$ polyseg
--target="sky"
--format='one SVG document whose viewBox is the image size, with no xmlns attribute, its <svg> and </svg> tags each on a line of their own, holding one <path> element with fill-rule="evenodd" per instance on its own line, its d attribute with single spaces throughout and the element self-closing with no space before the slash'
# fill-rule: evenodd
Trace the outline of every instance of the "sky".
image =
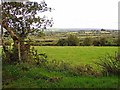
<svg viewBox="0 0 120 90">
<path fill-rule="evenodd" d="M 96 28 L 113 29 L 118 29 L 118 4 L 119 0 L 45 0 L 45 1 L 48 5 L 48 6 L 53 8 L 56 9 L 51 12 L 43 13 L 50 18 L 51 17 L 53 17 L 54 23 L 53 28 Z M 38 3 L 42 0 L 29 0 L 32 1 L 37 1 Z"/>
<path fill-rule="evenodd" d="M 96 28 L 113 29 L 117 29 L 118 27 L 118 4 L 119 0 L 45 0 L 48 5 L 49 6 L 55 9 L 50 13 L 48 13 L 48 17 L 49 16 L 53 17 L 54 23 L 53 28 Z M 32 1 L 36 1 L 38 0 L 30 0 Z M 39 2 L 39 0 L 37 1 Z"/>
</svg>

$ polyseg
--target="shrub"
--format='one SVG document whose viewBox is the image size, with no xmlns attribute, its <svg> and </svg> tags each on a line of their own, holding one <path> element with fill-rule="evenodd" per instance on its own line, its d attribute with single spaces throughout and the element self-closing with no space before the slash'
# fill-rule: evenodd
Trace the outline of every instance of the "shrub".
<svg viewBox="0 0 120 90">
<path fill-rule="evenodd" d="M 27 56 L 26 55 L 26 60 L 23 60 L 21 63 L 26 63 L 38 65 L 43 65 L 41 64 L 45 65 L 43 64 L 47 61 L 47 57 L 46 53 L 38 53 L 38 51 L 33 48 L 35 47 L 32 47 L 29 52 Z M 2 50 L 2 55 L 3 63 L 14 64 L 20 63 L 16 60 L 19 60 L 17 59 L 16 58 L 17 54 L 15 55 L 12 54 L 17 51 L 14 51 L 16 50 L 9 48 L 11 47 L 6 46 L 2 48 L 5 48 L 6 52 L 5 52 Z M 6 53 L 7 53 L 7 55 L 5 54 Z"/>
<path fill-rule="evenodd" d="M 11 48 L 11 47 L 3 45 L 2 50 L 2 59 L 3 63 L 7 63 L 11 64 L 14 63 L 15 64 L 16 63 L 18 59 L 17 55 L 16 50 L 12 49 Z M 16 55 L 12 55 L 15 54 L 16 54 Z"/>
<path fill-rule="evenodd" d="M 28 62 L 33 63 L 38 65 L 42 65 L 43 64 L 44 65 L 47 60 L 47 56 L 46 53 L 38 53 L 37 49 L 36 51 L 34 47 L 33 46 L 31 50 L 30 51 L 30 56 L 32 57 L 28 59 L 31 59 L 26 62 L 30 63 Z"/>
</svg>

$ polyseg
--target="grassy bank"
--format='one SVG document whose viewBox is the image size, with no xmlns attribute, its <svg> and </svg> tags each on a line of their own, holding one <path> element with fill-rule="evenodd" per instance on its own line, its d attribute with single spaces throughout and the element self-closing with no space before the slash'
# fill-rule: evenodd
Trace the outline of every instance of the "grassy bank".
<svg viewBox="0 0 120 90">
<path fill-rule="evenodd" d="M 3 69 L 3 76 L 4 76 L 3 80 L 5 80 L 4 83 L 3 87 L 6 88 L 117 88 L 118 86 L 118 77 L 116 76 L 100 77 L 96 77 L 80 76 L 75 76 L 70 74 L 66 71 L 67 72 L 61 72 L 51 71 L 51 72 L 43 68 L 37 67 L 33 67 L 27 70 L 24 70 L 22 65 L 14 66 L 16 65 L 6 65 Z"/>
</svg>

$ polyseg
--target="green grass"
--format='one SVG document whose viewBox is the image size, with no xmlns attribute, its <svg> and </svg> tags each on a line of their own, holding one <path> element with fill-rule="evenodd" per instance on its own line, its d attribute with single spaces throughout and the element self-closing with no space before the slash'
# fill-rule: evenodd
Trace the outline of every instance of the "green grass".
<svg viewBox="0 0 120 90">
<path fill-rule="evenodd" d="M 67 71 L 55 71 L 54 69 L 52 70 L 51 71 L 43 67 L 34 66 L 28 65 L 30 64 L 13 65 L 9 65 L 5 64 L 7 65 L 3 65 L 3 78 L 4 82 L 3 87 L 6 88 L 117 88 L 118 86 L 118 77 L 116 76 L 100 76 L 102 77 L 87 76 L 75 75 L 71 75 L 71 73 Z M 105 56 L 105 54 L 110 53 L 108 54 L 114 55 L 116 50 L 117 51 L 118 51 L 118 47 L 91 47 L 93 46 L 87 47 L 76 46 L 70 47 L 66 46 L 62 47 L 54 46 L 56 47 L 48 46 L 38 46 L 40 47 L 35 47 L 38 51 L 40 53 L 46 53 L 48 56 L 48 60 L 52 60 L 54 59 L 59 61 L 64 60 L 64 61 L 72 64 L 73 66 L 87 64 L 94 64 L 93 62 L 98 60 L 99 57 Z M 24 70 L 23 67 L 28 68 L 28 70 Z M 56 78 L 59 78 L 57 81 Z M 55 81 L 51 81 L 51 79 L 53 80 Z"/>
<path fill-rule="evenodd" d="M 118 47 L 99 47 L 87 46 L 89 47 L 85 46 L 62 46 L 64 47 L 60 46 L 39 46 L 34 48 L 37 49 L 39 53 L 46 53 L 48 56 L 48 60 L 53 60 L 55 59 L 60 61 L 64 60 L 63 61 L 71 63 L 74 65 L 87 64 L 93 64 L 93 61 L 96 61 L 99 57 L 103 57 L 104 56 L 108 53 L 112 55 L 114 55 L 116 50 L 117 51 L 118 51 Z"/>
<path fill-rule="evenodd" d="M 4 76 L 3 80 L 5 80 L 5 82 L 3 86 L 5 88 L 117 88 L 118 86 L 118 78 L 117 76 L 101 77 L 93 77 L 77 76 L 72 76 L 67 73 L 66 74 L 61 72 L 56 72 L 54 71 L 50 72 L 43 68 L 35 67 L 30 68 L 28 71 L 24 71 L 21 67 L 23 66 L 21 65 L 16 66 L 14 65 L 7 65 L 3 67 L 3 78 Z M 50 81 L 51 78 L 53 78 L 55 80 L 54 78 L 56 78 L 57 77 L 61 79 L 55 81 Z"/>
</svg>

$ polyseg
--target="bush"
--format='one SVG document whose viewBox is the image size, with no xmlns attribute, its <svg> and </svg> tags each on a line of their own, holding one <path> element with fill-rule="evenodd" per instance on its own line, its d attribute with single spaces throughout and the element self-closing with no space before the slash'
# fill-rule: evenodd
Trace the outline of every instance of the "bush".
<svg viewBox="0 0 120 90">
<path fill-rule="evenodd" d="M 18 57 L 16 50 L 6 45 L 3 45 L 2 50 L 2 59 L 3 63 L 8 63 L 10 64 L 15 63 L 13 64 L 17 63 Z"/>
<path fill-rule="evenodd" d="M 101 67 L 102 67 L 103 73 L 106 75 L 118 75 L 120 70 L 120 54 L 119 56 L 116 52 L 115 55 L 116 56 L 112 56 L 108 54 L 104 57 L 101 57 L 99 61 L 100 62 L 94 62 Z"/>
<path fill-rule="evenodd" d="M 68 41 L 68 46 L 78 46 L 79 44 L 79 40 L 77 36 L 73 35 L 69 35 L 67 39 Z"/>
<path fill-rule="evenodd" d="M 47 62 L 47 57 L 46 53 L 38 53 L 37 49 L 36 51 L 34 47 L 32 47 L 31 51 L 30 49 L 30 54 L 31 58 L 26 62 L 31 63 L 38 65 L 40 65 L 40 66 L 45 64 L 46 60 Z"/>
<path fill-rule="evenodd" d="M 16 52 L 13 48 L 11 49 L 10 47 L 6 46 L 2 47 L 6 49 L 3 50 L 2 51 L 2 57 L 3 61 L 2 59 L 3 63 L 10 64 L 11 64 L 26 63 L 36 65 L 40 65 L 40 66 L 45 64 L 46 60 L 47 62 L 47 57 L 46 53 L 38 53 L 37 49 L 36 51 L 34 47 L 31 48 L 26 57 L 25 60 L 24 60 L 20 62 L 18 61 L 18 57 Z M 3 51 L 5 50 L 5 52 Z M 15 54 L 17 55 L 14 55 Z"/>
</svg>

